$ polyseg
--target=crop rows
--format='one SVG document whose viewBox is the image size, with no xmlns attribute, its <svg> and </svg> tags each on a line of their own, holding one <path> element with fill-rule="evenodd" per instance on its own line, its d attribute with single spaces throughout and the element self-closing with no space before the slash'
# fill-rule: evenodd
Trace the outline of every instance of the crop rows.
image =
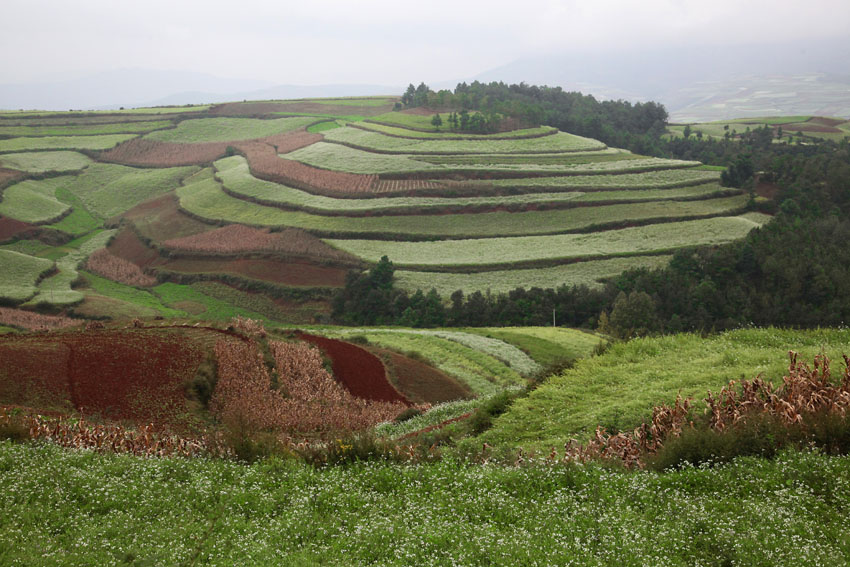
<svg viewBox="0 0 850 567">
<path fill-rule="evenodd" d="M 327 245 L 319 239 L 299 229 L 290 228 L 279 232 L 271 233 L 266 229 L 259 229 L 236 224 L 232 224 L 211 231 L 189 236 L 167 240 L 161 243 L 166 248 L 185 253 L 215 255 L 232 255 L 256 252 L 274 253 L 285 256 L 305 257 L 347 263 L 357 263 L 356 259 L 350 255 Z"/>
<path fill-rule="evenodd" d="M 498 140 L 417 140 L 393 137 L 370 131 L 350 127 L 330 130 L 324 134 L 326 140 L 373 152 L 411 154 L 471 154 L 494 153 L 538 153 L 584 151 L 606 149 L 606 145 L 598 141 L 561 132 L 536 138 Z"/>
<path fill-rule="evenodd" d="M 533 262 L 549 262 L 606 256 L 647 254 L 674 250 L 680 247 L 719 244 L 742 238 L 753 229 L 765 223 L 770 218 L 759 214 L 748 214 L 734 217 L 724 217 L 658 224 L 585 234 L 565 234 L 549 236 L 530 236 L 426 242 L 395 242 L 391 241 L 326 239 L 329 244 L 371 262 L 377 262 L 384 255 L 389 256 L 396 266 L 449 267 L 497 266 Z"/>
<path fill-rule="evenodd" d="M 2 194 L 2 201 L 0 201 L 0 214 L 25 222 L 35 224 L 52 222 L 66 213 L 70 207 L 56 198 L 56 189 L 73 182 L 73 176 L 63 176 L 41 180 L 26 180 L 6 188 Z"/>
<path fill-rule="evenodd" d="M 195 216 L 214 221 L 259 226 L 290 226 L 327 234 L 366 235 L 423 238 L 436 236 L 453 238 L 556 233 L 621 223 L 657 219 L 717 215 L 743 208 L 747 197 L 742 195 L 726 198 L 695 201 L 669 201 L 541 211 L 473 213 L 363 217 L 324 216 L 295 211 L 286 211 L 237 199 L 226 194 L 214 179 L 204 179 L 178 188 L 177 192 L 182 208 Z"/>
<path fill-rule="evenodd" d="M 309 117 L 295 117 L 266 120 L 243 118 L 201 118 L 181 121 L 176 128 L 154 132 L 147 135 L 146 139 L 164 142 L 179 143 L 191 143 L 228 142 L 261 138 L 302 128 L 316 120 Z"/>
<path fill-rule="evenodd" d="M 438 369 L 466 384 L 472 391 L 479 395 L 487 395 L 495 393 L 507 387 L 523 385 L 524 380 L 516 371 L 489 355 L 451 340 L 429 335 L 419 334 L 384 332 L 373 332 L 369 329 L 349 329 L 339 333 L 343 336 L 356 335 L 365 336 L 370 343 L 404 353 L 416 353 Z M 324 334 L 332 335 L 337 333 L 328 332 Z"/>
<path fill-rule="evenodd" d="M 153 117 L 149 114 L 132 115 L 128 114 L 90 114 L 60 113 L 26 117 L 11 117 L 12 115 L 0 113 L 0 126 L 17 126 L 38 127 L 61 126 L 88 126 L 112 124 L 122 124 L 138 122 L 165 121 L 171 121 L 182 116 L 178 114 L 161 114 Z"/>
<path fill-rule="evenodd" d="M 573 285 L 585 285 L 591 288 L 602 287 L 601 280 L 612 278 L 629 269 L 664 267 L 672 257 L 668 255 L 651 255 L 583 261 L 554 266 L 529 269 L 499 270 L 471 273 L 450 273 L 397 270 L 395 276 L 398 287 L 412 292 L 418 289 L 426 289 L 435 288 L 440 295 L 448 297 L 457 290 L 461 290 L 467 295 L 476 291 L 498 293 L 506 293 L 518 287 L 530 288 L 537 287 L 544 289 L 557 287 L 564 284 Z"/>
<path fill-rule="evenodd" d="M 38 258 L 17 252 L 5 250 L 0 250 L 0 264 L 3 268 L 0 272 L 0 298 L 17 303 L 24 302 L 36 293 L 36 285 L 40 278 L 52 269 L 54 265 L 52 261 L 44 258 Z"/>
<path fill-rule="evenodd" d="M 70 150 L 74 149 L 105 150 L 137 136 L 133 134 L 115 134 L 113 135 L 83 136 L 51 136 L 32 138 L 16 138 L 0 140 L 0 153 L 36 150 Z"/>
<path fill-rule="evenodd" d="M 172 122 L 166 121 L 121 122 L 105 124 L 51 125 L 29 125 L 11 126 L 0 120 L 0 136 L 25 137 L 64 136 L 80 136 L 133 133 L 147 133 L 155 130 L 172 127 Z"/>
<path fill-rule="evenodd" d="M 30 311 L 5 307 L 0 307 L 0 324 L 29 330 L 50 329 L 54 329 L 81 325 L 81 321 L 62 316 L 50 315 L 46 315 Z"/>
<path fill-rule="evenodd" d="M 0 166 L 27 172 L 38 173 L 48 171 L 57 171 L 61 172 L 81 170 L 93 162 L 83 154 L 72 151 L 48 151 L 46 152 L 29 152 L 13 154 L 0 154 Z"/>
<path fill-rule="evenodd" d="M 633 189 L 638 188 L 655 189 L 679 187 L 702 184 L 718 180 L 720 175 L 715 171 L 688 169 L 667 169 L 642 173 L 626 173 L 615 175 L 579 175 L 569 176 L 495 180 L 491 183 L 496 187 L 530 189 L 548 189 L 553 190 L 559 188 L 587 190 Z"/>
<path fill-rule="evenodd" d="M 266 145 L 265 149 L 257 148 L 247 154 L 251 170 L 256 176 L 272 181 L 287 184 L 287 183 L 311 190 L 326 191 L 343 194 L 368 192 L 377 177 L 373 175 L 363 175 L 318 169 L 292 160 L 279 157 L 276 151 L 270 146 Z"/>
<path fill-rule="evenodd" d="M 90 255 L 85 264 L 86 269 L 111 280 L 133 286 L 148 287 L 158 283 L 155 278 L 144 273 L 139 266 L 122 258 L 112 255 L 107 249 L 103 248 L 96 251 Z"/>
</svg>

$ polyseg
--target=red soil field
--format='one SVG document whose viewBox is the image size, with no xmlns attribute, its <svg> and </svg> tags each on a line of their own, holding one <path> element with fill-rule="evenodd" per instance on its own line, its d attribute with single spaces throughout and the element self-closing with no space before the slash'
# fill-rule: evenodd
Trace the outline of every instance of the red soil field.
<svg viewBox="0 0 850 567">
<path fill-rule="evenodd" d="M 299 333 L 298 337 L 317 346 L 332 359 L 333 373 L 354 396 L 368 400 L 410 403 L 408 399 L 397 391 L 388 380 L 385 369 L 380 359 L 366 350 L 353 344 L 338 340 L 303 333 Z"/>
<path fill-rule="evenodd" d="M 270 282 L 297 287 L 340 287 L 344 286 L 347 269 L 317 265 L 304 262 L 285 262 L 272 259 L 228 258 L 176 258 L 156 267 L 164 270 L 190 274 L 229 274 L 250 279 Z"/>
<path fill-rule="evenodd" d="M 192 378 L 204 357 L 204 351 L 178 329 L 113 329 L 69 332 L 23 337 L 8 336 L 0 337 L 0 349 L 6 349 L 0 357 L 0 374 L 17 381 L 24 380 L 26 397 L 16 399 L 15 403 L 38 406 L 45 395 L 64 400 L 84 414 L 95 414 L 115 420 L 130 420 L 137 423 L 178 424 L 188 411 L 183 384 Z M 32 396 L 29 392 L 48 392 Z"/>
<path fill-rule="evenodd" d="M 46 329 L 54 329 L 70 327 L 81 325 L 82 321 L 67 317 L 52 315 L 46 315 L 20 309 L 0 307 L 0 324 L 29 330 Z"/>
<path fill-rule="evenodd" d="M 175 251 L 200 254 L 225 255 L 255 252 L 265 252 L 288 257 L 308 258 L 322 261 L 331 260 L 353 266 L 361 265 L 356 257 L 327 245 L 316 237 L 300 229 L 286 229 L 280 232 L 271 232 L 267 229 L 260 229 L 234 224 L 206 232 L 181 238 L 166 240 L 161 245 Z"/>
<path fill-rule="evenodd" d="M 814 117 L 806 122 L 812 124 L 819 124 L 834 127 L 848 121 L 840 118 Z"/>
<path fill-rule="evenodd" d="M 31 224 L 7 217 L 0 216 L 0 243 L 13 238 L 22 238 L 33 234 L 39 231 L 38 227 Z"/>
<path fill-rule="evenodd" d="M 21 338 L 14 335 L 8 336 L 0 335 L 0 403 L 36 407 L 41 409 L 65 411 L 73 410 L 70 387 L 67 377 L 70 348 L 63 344 L 46 340 L 41 336 Z"/>
<path fill-rule="evenodd" d="M 309 191 L 332 194 L 368 192 L 373 184 L 377 179 L 377 175 L 365 175 L 332 171 L 311 167 L 296 161 L 281 158 L 272 146 L 268 145 L 262 146 L 252 144 L 251 149 L 246 155 L 251 173 L 256 177 L 270 181 L 289 185 Z"/>
<path fill-rule="evenodd" d="M 166 194 L 137 206 L 125 213 L 120 217 L 131 221 L 142 236 L 156 242 L 173 238 L 177 238 L 212 230 L 214 227 L 193 218 L 179 211 L 179 202 L 174 194 Z"/>
<path fill-rule="evenodd" d="M 8 181 L 15 179 L 15 178 L 23 175 L 22 173 L 16 170 L 9 169 L 0 167 L 0 185 L 1 185 Z"/>
<path fill-rule="evenodd" d="M 191 144 L 170 143 L 140 138 L 134 138 L 100 154 L 99 160 L 103 161 L 129 165 L 160 167 L 170 167 L 210 163 L 225 155 L 229 142 L 218 142 Z"/>
<path fill-rule="evenodd" d="M 782 124 L 783 134 L 787 135 L 798 131 L 805 132 L 832 133 L 842 133 L 843 131 L 832 126 L 812 121 L 808 121 L 803 123 Z"/>
<path fill-rule="evenodd" d="M 132 263 L 141 268 L 152 266 L 163 262 L 157 251 L 145 245 L 131 228 L 124 228 L 115 236 L 107 248 L 108 252 L 116 257 Z"/>
<path fill-rule="evenodd" d="M 407 398 L 415 403 L 428 403 L 435 404 L 460 399 L 473 397 L 474 393 L 466 386 L 435 368 L 424 363 L 392 351 L 370 347 L 369 350 L 380 357 L 384 361 L 391 381 L 399 391 L 403 393 Z"/>
</svg>

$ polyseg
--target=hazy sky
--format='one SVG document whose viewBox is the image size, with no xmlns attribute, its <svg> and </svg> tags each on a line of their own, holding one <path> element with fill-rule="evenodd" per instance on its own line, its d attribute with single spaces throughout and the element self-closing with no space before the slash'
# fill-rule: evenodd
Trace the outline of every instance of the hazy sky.
<svg viewBox="0 0 850 567">
<path fill-rule="evenodd" d="M 144 0 L 4 0 L 2 11 L 4 23 L 0 41 L 0 83 L 15 83 L 43 79 L 68 78 L 92 72 L 124 68 L 141 68 L 198 71 L 225 77 L 266 80 L 272 83 L 302 84 L 341 83 L 405 84 L 410 81 L 435 82 L 467 77 L 528 55 L 569 51 L 635 50 L 694 42 L 705 45 L 850 36 L 850 2 L 843 0 L 549 0 L 478 1 L 318 0 L 297 2 L 276 0 Z"/>
</svg>

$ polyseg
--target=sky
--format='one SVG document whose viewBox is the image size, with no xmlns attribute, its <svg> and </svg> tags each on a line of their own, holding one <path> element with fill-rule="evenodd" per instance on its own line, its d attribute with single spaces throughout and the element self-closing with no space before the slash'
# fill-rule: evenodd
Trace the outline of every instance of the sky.
<svg viewBox="0 0 850 567">
<path fill-rule="evenodd" d="M 850 2 L 844 0 L 579 0 L 465 1 L 333 0 L 291 1 L 281 0 L 144 0 L 3 0 L 4 27 L 0 39 L 0 84 L 74 78 L 95 72 L 129 68 L 203 72 L 226 78 L 262 80 L 272 84 L 311 85 L 337 83 L 402 85 L 412 81 L 439 82 L 468 77 L 523 57 L 559 53 L 676 48 L 684 44 L 716 45 L 850 36 Z"/>
</svg>

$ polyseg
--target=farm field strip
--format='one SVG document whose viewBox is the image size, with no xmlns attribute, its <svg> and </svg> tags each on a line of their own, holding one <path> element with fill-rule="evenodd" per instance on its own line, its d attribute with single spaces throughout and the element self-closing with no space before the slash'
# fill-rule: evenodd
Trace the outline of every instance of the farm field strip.
<svg viewBox="0 0 850 567">
<path fill-rule="evenodd" d="M 0 120 L 0 136 L 27 137 L 60 136 L 79 136 L 134 133 L 138 134 L 171 127 L 173 122 L 165 120 L 156 121 L 121 122 L 101 124 L 51 125 L 27 125 L 9 126 Z"/>
<path fill-rule="evenodd" d="M 417 140 L 393 137 L 374 132 L 351 127 L 345 127 L 327 131 L 324 135 L 327 141 L 338 143 L 373 152 L 409 154 L 435 154 L 532 153 L 562 152 L 600 150 L 607 148 L 602 142 L 561 132 L 551 135 L 533 138 L 498 140 Z"/>
<path fill-rule="evenodd" d="M 7 153 L 34 150 L 73 150 L 77 149 L 98 150 L 105 150 L 113 147 L 120 143 L 136 137 L 136 134 L 113 134 L 111 135 L 81 136 L 50 136 L 31 138 L 16 138 L 0 140 L 0 153 Z"/>
<path fill-rule="evenodd" d="M 0 154 L 0 166 L 32 173 L 39 173 L 49 171 L 65 172 L 81 170 L 93 163 L 91 159 L 85 155 L 75 151 L 48 151 L 44 152 L 28 152 L 12 154 Z"/>
<path fill-rule="evenodd" d="M 112 164 L 97 163 L 90 166 L 66 186 L 68 190 L 80 199 L 89 211 L 105 219 L 125 211 L 142 202 L 175 189 L 183 179 L 200 170 L 195 166 L 155 169 L 144 169 Z"/>
<path fill-rule="evenodd" d="M 63 113 L 40 116 L 20 117 L 14 117 L 0 113 L 0 126 L 4 127 L 13 126 L 40 127 L 89 126 L 115 124 L 123 124 L 139 122 L 164 121 L 172 122 L 176 119 L 184 117 L 179 114 L 162 114 L 154 116 L 147 114 L 134 115 L 122 114 L 85 114 Z"/>
<path fill-rule="evenodd" d="M 4 268 L 0 272 L 0 298 L 14 302 L 24 302 L 36 293 L 36 284 L 42 276 L 53 268 L 54 263 L 50 260 L 8 250 L 0 250 L 0 265 Z"/>
<path fill-rule="evenodd" d="M 543 177 L 519 179 L 501 179 L 490 182 L 496 187 L 529 189 L 544 188 L 552 189 L 561 188 L 584 190 L 633 189 L 639 188 L 652 189 L 670 188 L 716 182 L 720 179 L 720 172 L 708 170 L 692 169 L 666 169 L 641 173 L 624 173 L 616 175 L 581 175 L 554 177 Z"/>
<path fill-rule="evenodd" d="M 26 305 L 36 305 L 43 302 L 58 306 L 75 304 L 83 300 L 85 296 L 82 292 L 72 289 L 72 285 L 79 277 L 78 268 L 91 253 L 105 246 L 110 239 L 117 233 L 117 229 L 104 230 L 87 237 L 83 237 L 78 249 L 71 251 L 56 261 L 58 273 L 45 279 L 39 284 L 37 294 L 26 303 Z"/>
<path fill-rule="evenodd" d="M 372 333 L 370 329 L 347 329 L 340 331 L 323 331 L 324 335 L 341 337 L 364 336 L 373 344 L 403 353 L 415 352 L 441 371 L 460 380 L 478 395 L 488 395 L 493 394 L 507 387 L 524 385 L 524 381 L 520 375 L 500 361 L 488 355 L 450 340 L 432 336 L 402 333 L 382 332 Z"/>
<path fill-rule="evenodd" d="M 159 131 L 148 134 L 145 139 L 150 140 L 175 143 L 203 143 L 236 141 L 262 138 L 303 128 L 317 120 L 310 117 L 296 117 L 266 120 L 247 118 L 200 118 L 182 121 L 173 129 Z"/>
<path fill-rule="evenodd" d="M 554 134 L 558 130 L 549 126 L 543 126 L 489 134 L 476 134 L 460 132 L 452 132 L 446 127 L 444 131 L 429 131 L 415 130 L 398 126 L 393 126 L 368 119 L 357 123 L 355 127 L 395 137 L 418 139 L 455 139 L 478 140 L 515 139 L 537 137 Z"/>
<path fill-rule="evenodd" d="M 631 153 L 626 150 L 610 147 L 603 150 L 597 150 L 563 153 L 527 154 L 501 154 L 497 153 L 485 154 L 439 155 L 418 155 L 416 160 L 434 164 L 451 166 L 503 164 L 549 164 L 574 165 L 610 161 L 618 161 L 632 159 L 642 159 L 646 157 Z"/>
<path fill-rule="evenodd" d="M 302 210 L 319 214 L 331 214 L 367 212 L 401 212 L 411 209 L 433 209 L 541 204 L 594 201 L 685 199 L 715 196 L 735 190 L 709 185 L 660 190 L 613 191 L 585 193 L 580 192 L 532 193 L 520 195 L 497 195 L 481 197 L 382 197 L 363 199 L 345 199 L 318 195 L 277 183 L 256 178 L 251 173 L 247 162 L 242 156 L 232 156 L 215 162 L 217 177 L 231 194 L 257 200 L 260 204 L 275 205 Z"/>
<path fill-rule="evenodd" d="M 386 254 L 398 267 L 430 267 L 497 266 L 536 261 L 555 261 L 606 256 L 651 254 L 669 251 L 684 247 L 716 244 L 729 242 L 743 237 L 753 229 L 765 223 L 770 217 L 757 213 L 749 213 L 744 215 L 658 224 L 583 234 L 570 234 L 424 242 L 391 242 L 387 241 L 326 239 L 329 244 L 371 262 L 376 262 Z"/>
<path fill-rule="evenodd" d="M 596 348 L 607 340 L 599 335 L 581 330 L 561 327 L 506 327 L 472 328 L 465 331 L 501 340 L 514 344 L 528 353 L 542 364 L 559 364 L 591 356 Z"/>
<path fill-rule="evenodd" d="M 41 180 L 26 180 L 6 188 L 0 195 L 2 199 L 0 203 L 0 214 L 25 222 L 36 224 L 53 222 L 70 210 L 70 206 L 60 201 L 56 196 L 56 190 L 74 180 L 72 176 L 63 176 Z"/>
<path fill-rule="evenodd" d="M 560 210 L 533 211 L 513 213 L 497 212 L 476 214 L 422 215 L 363 217 L 322 216 L 296 211 L 286 211 L 241 200 L 227 195 L 215 179 L 209 178 L 181 186 L 177 190 L 182 208 L 192 214 L 211 221 L 237 223 L 258 226 L 288 226 L 325 233 L 351 234 L 392 235 L 415 237 L 438 236 L 460 238 L 467 236 L 497 236 L 566 232 L 600 225 L 658 218 L 714 215 L 740 209 L 744 206 L 746 199 L 744 195 L 703 201 L 685 201 L 653 202 L 623 205 L 611 205 Z"/>
<path fill-rule="evenodd" d="M 629 269 L 642 268 L 652 269 L 665 266 L 673 256 L 667 255 L 649 255 L 584 261 L 554 266 L 531 269 L 498 270 L 482 272 L 462 273 L 423 272 L 406 270 L 395 270 L 396 286 L 411 292 L 435 288 L 441 296 L 448 297 L 457 290 L 462 290 L 467 295 L 476 291 L 498 293 L 506 293 L 519 287 L 529 289 L 533 287 L 545 288 L 556 288 L 562 285 L 585 285 L 591 288 L 602 288 L 601 280 L 612 278 Z"/>
<path fill-rule="evenodd" d="M 380 333 L 405 334 L 440 338 L 452 341 L 488 355 L 501 361 L 520 374 L 528 376 L 540 370 L 541 366 L 525 353 L 513 345 L 505 341 L 467 332 L 452 330 L 397 329 L 367 328 L 369 329 L 354 329 L 343 331 L 357 334 L 366 331 L 370 333 Z"/>
<path fill-rule="evenodd" d="M 606 174 L 620 174 L 672 169 L 689 168 L 700 165 L 700 162 L 652 158 L 634 158 L 626 154 L 622 154 L 626 159 L 614 161 L 607 160 L 599 162 L 588 161 L 575 164 L 547 163 L 536 164 L 522 163 L 498 163 L 454 165 L 430 163 L 413 154 L 382 154 L 354 148 L 345 145 L 323 142 L 319 142 L 280 156 L 322 169 L 364 174 L 394 174 L 432 172 L 447 173 L 470 173 L 497 172 L 553 175 Z"/>
</svg>

